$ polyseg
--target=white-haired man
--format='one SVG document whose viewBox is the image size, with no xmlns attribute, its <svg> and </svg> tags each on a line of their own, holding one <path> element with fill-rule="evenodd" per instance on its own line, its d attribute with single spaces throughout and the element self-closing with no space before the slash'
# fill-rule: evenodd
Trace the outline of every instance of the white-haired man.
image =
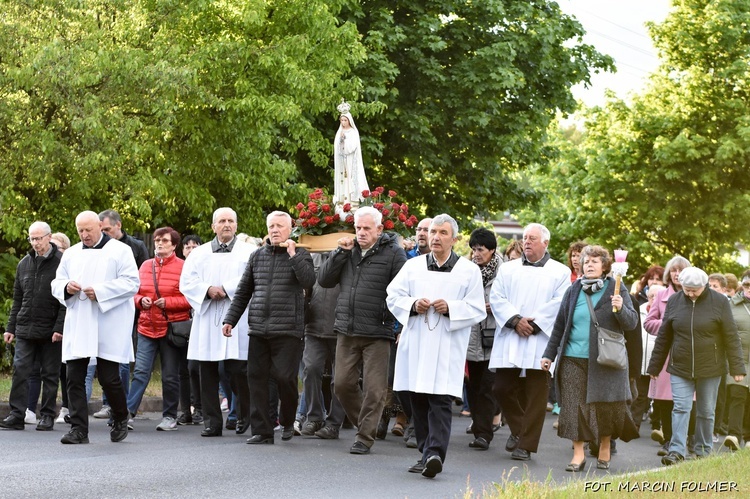
<svg viewBox="0 0 750 499">
<path fill-rule="evenodd" d="M 222 435 L 223 418 L 218 397 L 219 381 L 219 363 L 224 361 L 224 368 L 229 377 L 232 390 L 237 396 L 237 413 L 236 433 L 243 434 L 249 428 L 249 391 L 246 374 L 246 365 L 248 349 L 246 314 L 242 314 L 243 319 L 239 326 L 239 334 L 229 338 L 221 335 L 221 321 L 234 298 L 240 278 L 255 247 L 236 239 L 237 217 L 235 210 L 224 206 L 214 212 L 211 226 L 216 236 L 213 240 L 194 249 L 185 263 L 180 279 L 180 291 L 188 300 L 194 311 L 187 358 L 199 361 L 201 396 L 204 418 L 204 429 L 200 436 L 213 437 Z"/>
<path fill-rule="evenodd" d="M 318 276 L 318 283 L 326 289 L 341 284 L 341 289 L 336 306 L 334 329 L 338 335 L 335 359 L 334 390 L 350 421 L 357 426 L 356 440 L 350 449 L 351 454 L 368 454 L 376 438 L 377 427 L 385 404 L 388 390 L 388 371 L 391 344 L 394 340 L 394 317 L 388 310 L 385 303 L 387 286 L 406 261 L 406 254 L 399 245 L 395 234 L 383 233 L 382 214 L 372 207 L 362 207 L 356 211 L 354 217 L 356 240 L 349 237 L 339 239 L 337 248 L 321 266 Z M 362 388 L 359 387 L 360 365 L 362 366 Z"/>
<path fill-rule="evenodd" d="M 550 258 L 547 248 L 550 238 L 549 230 L 541 224 L 530 224 L 523 229 L 523 258 L 510 261 L 500 266 L 490 294 L 490 305 L 497 324 L 504 326 L 497 329 L 489 364 L 489 368 L 496 370 L 493 391 L 511 430 L 511 434 L 506 444 L 506 451 L 512 452 L 512 460 L 529 461 L 532 452 L 537 452 L 545 415 L 548 392 L 548 373 L 541 369 L 541 360 L 563 297 L 570 284 L 570 268 Z"/>
<path fill-rule="evenodd" d="M 315 276 L 312 258 L 306 250 L 296 248 L 295 242 L 291 240 L 292 220 L 288 213 L 275 211 L 268 215 L 266 222 L 269 236 L 267 244 L 257 250 L 250 259 L 239 283 L 230 308 L 223 319 L 223 334 L 227 337 L 233 337 L 233 328 L 243 325 L 249 328 L 249 343 L 247 376 L 250 383 L 250 420 L 253 436 L 247 440 L 247 444 L 274 444 L 274 426 L 269 414 L 269 379 L 273 378 L 277 384 L 280 402 L 279 422 L 283 428 L 281 438 L 286 442 L 294 436 L 293 427 L 298 399 L 297 376 L 302 353 L 304 329 L 304 290 L 312 288 L 315 281 Z"/>
<path fill-rule="evenodd" d="M 27 409 L 29 380 L 36 358 L 41 365 L 41 376 L 43 384 L 41 416 L 36 429 L 40 431 L 53 430 L 61 360 L 61 342 L 66 308 L 52 295 L 50 285 L 55 276 L 62 254 L 51 240 L 51 228 L 46 222 L 36 221 L 29 228 L 29 238 L 32 248 L 18 264 L 15 278 L 13 300 L 4 341 L 9 344 L 15 338 L 16 346 L 13 364 L 13 376 L 9 400 L 11 411 L 8 417 L 0 423 L 0 428 L 24 429 L 24 415 Z"/>
</svg>

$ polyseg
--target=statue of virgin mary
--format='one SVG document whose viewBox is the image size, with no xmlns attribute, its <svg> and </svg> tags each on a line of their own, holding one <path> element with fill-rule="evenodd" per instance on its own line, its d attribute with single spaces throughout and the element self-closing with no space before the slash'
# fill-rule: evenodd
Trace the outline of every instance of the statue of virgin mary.
<svg viewBox="0 0 750 499">
<path fill-rule="evenodd" d="M 350 202 L 355 209 L 362 199 L 362 191 L 369 189 L 365 174 L 362 157 L 359 134 L 350 112 L 350 105 L 343 100 L 337 108 L 340 113 L 339 121 L 340 125 L 334 140 L 334 193 L 333 200 L 337 207 Z"/>
</svg>

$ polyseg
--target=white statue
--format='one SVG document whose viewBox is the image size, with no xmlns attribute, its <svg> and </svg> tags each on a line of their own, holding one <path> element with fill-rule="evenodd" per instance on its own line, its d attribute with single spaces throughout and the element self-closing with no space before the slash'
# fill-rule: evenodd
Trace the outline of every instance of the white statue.
<svg viewBox="0 0 750 499">
<path fill-rule="evenodd" d="M 341 114 L 339 119 L 340 125 L 334 140 L 334 193 L 333 200 L 337 207 L 349 202 L 356 208 L 362 199 L 361 191 L 370 190 L 365 175 L 362 157 L 359 134 L 349 110 L 351 106 L 343 101 L 337 108 Z"/>
</svg>

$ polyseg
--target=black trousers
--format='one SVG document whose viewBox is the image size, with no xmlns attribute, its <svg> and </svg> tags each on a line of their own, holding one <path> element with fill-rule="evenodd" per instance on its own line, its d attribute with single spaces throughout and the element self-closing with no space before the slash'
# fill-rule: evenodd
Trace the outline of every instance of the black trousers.
<svg viewBox="0 0 750 499">
<path fill-rule="evenodd" d="M 519 436 L 518 448 L 532 452 L 537 452 L 546 413 L 546 408 L 548 393 L 548 381 L 549 373 L 538 369 L 526 369 L 526 377 L 520 377 L 521 368 L 496 368 L 493 391 L 496 399 L 502 408 L 512 434 Z"/>
<path fill-rule="evenodd" d="M 409 398 L 411 402 L 413 424 L 419 450 L 422 454 L 422 459 L 424 463 L 430 456 L 438 455 L 444 463 L 451 432 L 453 396 L 409 392 Z"/>
<path fill-rule="evenodd" d="M 202 411 L 200 388 L 200 365 L 198 360 L 187 360 L 187 348 L 183 348 L 181 353 L 179 369 L 180 393 L 180 407 L 182 412 L 186 414 L 191 414 L 191 405 L 197 410 Z"/>
<path fill-rule="evenodd" d="M 201 399 L 204 417 L 204 427 L 219 430 L 223 427 L 223 417 L 218 396 L 220 379 L 219 361 L 199 361 Z M 236 408 L 238 420 L 247 418 L 250 412 L 249 405 L 249 390 L 246 371 L 247 367 L 247 361 L 233 359 L 223 361 L 225 373 L 229 374 L 231 389 L 237 396 Z"/>
<path fill-rule="evenodd" d="M 496 411 L 496 402 L 493 393 L 493 388 L 495 373 L 488 370 L 489 360 L 476 362 L 472 361 L 468 361 L 469 380 L 468 387 L 468 399 L 471 410 L 472 424 L 472 432 L 476 438 L 483 437 L 490 443 L 494 435 L 492 422 Z"/>
<path fill-rule="evenodd" d="M 86 396 L 85 383 L 86 375 L 89 362 L 89 358 L 67 360 L 67 386 L 69 402 L 69 407 L 72 430 L 78 430 L 87 435 L 88 431 L 88 401 Z M 111 408 L 112 420 L 117 421 L 127 420 L 129 415 L 126 400 L 126 395 L 120 377 L 120 364 L 97 357 L 97 365 L 98 379 Z"/>
<path fill-rule="evenodd" d="M 631 405 L 631 414 L 636 425 L 640 428 L 643 419 L 643 415 L 648 409 L 651 400 L 648 397 L 648 392 L 650 381 L 650 376 L 646 375 L 640 375 L 637 380 L 637 385 L 638 395 L 635 401 Z"/>
<path fill-rule="evenodd" d="M 43 388 L 42 395 L 42 403 L 40 414 L 55 417 L 56 407 L 56 401 L 61 361 L 61 342 L 54 343 L 50 340 L 28 340 L 16 337 L 16 345 L 13 363 L 13 374 L 9 401 L 12 413 L 23 420 L 29 400 L 29 378 L 36 365 L 41 367 L 40 373 Z"/>
<path fill-rule="evenodd" d="M 269 415 L 269 378 L 276 379 L 280 401 L 279 422 L 283 427 L 290 427 L 294 423 L 298 401 L 298 374 L 303 348 L 303 342 L 302 338 L 284 335 L 269 338 L 249 335 L 249 343 L 247 369 L 248 382 L 250 386 L 250 422 L 253 435 L 273 436 L 274 425 Z"/>
</svg>

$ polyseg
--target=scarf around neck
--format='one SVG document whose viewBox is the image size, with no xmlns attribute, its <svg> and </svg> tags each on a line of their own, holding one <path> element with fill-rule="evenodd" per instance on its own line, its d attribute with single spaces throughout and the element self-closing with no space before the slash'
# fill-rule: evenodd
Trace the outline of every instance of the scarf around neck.
<svg viewBox="0 0 750 499">
<path fill-rule="evenodd" d="M 480 267 L 482 278 L 483 286 L 486 287 L 492 280 L 495 277 L 498 266 L 499 266 L 500 260 L 499 256 L 496 251 L 495 252 L 489 262 L 484 266 Z"/>
<path fill-rule="evenodd" d="M 604 283 L 606 278 L 591 279 L 583 278 L 581 281 L 583 291 L 588 294 L 592 294 L 596 293 L 604 288 Z"/>
</svg>

